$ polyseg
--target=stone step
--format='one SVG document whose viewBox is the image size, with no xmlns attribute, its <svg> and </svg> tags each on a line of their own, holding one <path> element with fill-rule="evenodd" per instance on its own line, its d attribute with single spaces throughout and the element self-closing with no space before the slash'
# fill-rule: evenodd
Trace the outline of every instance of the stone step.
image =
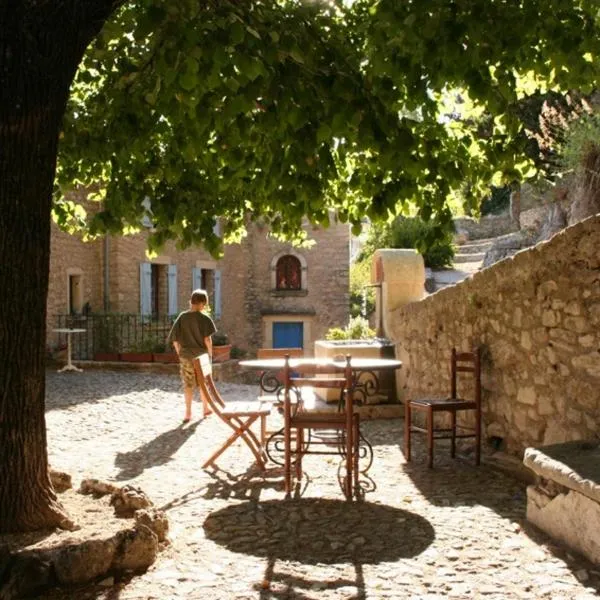
<svg viewBox="0 0 600 600">
<path fill-rule="evenodd" d="M 455 255 L 453 261 L 455 263 L 463 263 L 480 262 L 484 260 L 485 256 L 485 252 L 480 252 L 478 253 L 464 254 L 460 253 Z"/>
<path fill-rule="evenodd" d="M 476 242 L 463 244 L 464 245 L 456 245 L 454 248 L 456 254 L 471 254 L 484 253 L 492 246 L 493 242 L 491 241 L 482 242 L 477 240 Z"/>
</svg>

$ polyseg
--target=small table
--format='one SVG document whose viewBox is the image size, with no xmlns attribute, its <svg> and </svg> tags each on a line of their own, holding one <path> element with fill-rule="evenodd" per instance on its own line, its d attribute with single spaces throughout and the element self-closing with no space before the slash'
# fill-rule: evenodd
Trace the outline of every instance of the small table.
<svg viewBox="0 0 600 600">
<path fill-rule="evenodd" d="M 86 329 L 74 328 L 58 328 L 53 330 L 54 332 L 59 333 L 63 333 L 67 335 L 67 364 L 62 368 L 58 370 L 58 372 L 71 371 L 82 372 L 82 369 L 75 366 L 72 362 L 72 344 L 71 337 L 73 333 L 82 333 L 87 331 Z"/>
<path fill-rule="evenodd" d="M 354 383 L 353 394 L 360 396 L 361 403 L 365 403 L 367 398 L 378 391 L 379 382 L 374 372 L 400 369 L 403 363 L 396 359 L 364 357 L 351 357 L 351 366 L 354 376 Z M 243 360 L 238 363 L 240 367 L 252 368 L 266 372 L 277 372 L 283 370 L 285 363 L 285 358 L 270 358 L 268 359 L 255 359 Z M 341 355 L 334 358 L 290 358 L 290 368 L 301 365 L 319 365 L 336 364 L 343 368 L 345 361 L 345 357 Z M 367 373 L 371 375 L 372 379 L 368 381 L 361 381 L 361 376 Z"/>
<path fill-rule="evenodd" d="M 374 373 L 375 371 L 400 369 L 403 363 L 398 360 L 385 358 L 351 357 L 350 365 L 353 372 L 354 380 L 352 395 L 357 394 L 361 396 L 363 401 L 378 387 L 377 378 Z M 268 359 L 256 359 L 242 360 L 237 364 L 241 367 L 255 369 L 266 372 L 283 370 L 285 366 L 285 358 L 272 358 Z M 334 364 L 343 368 L 345 364 L 345 357 L 341 355 L 334 358 L 289 358 L 290 369 L 303 365 L 327 365 Z M 266 450 L 269 457 L 275 464 L 282 464 L 268 448 L 271 442 L 276 450 L 281 450 L 277 444 L 277 438 L 281 436 L 283 429 L 268 437 Z M 364 471 L 369 469 L 373 459 L 373 452 L 369 442 L 361 432 L 361 440 L 366 446 L 365 454 L 367 458 L 367 466 Z M 375 379 L 374 388 L 369 384 L 360 381 L 360 376 L 365 373 L 371 373 Z M 371 386 L 371 389 L 363 389 Z M 338 404 L 338 409 L 342 408 Z"/>
</svg>

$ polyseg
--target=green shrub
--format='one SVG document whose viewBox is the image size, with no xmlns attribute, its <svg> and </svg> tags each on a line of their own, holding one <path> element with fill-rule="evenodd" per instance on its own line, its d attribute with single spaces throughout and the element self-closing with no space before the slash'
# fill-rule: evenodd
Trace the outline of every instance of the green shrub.
<svg viewBox="0 0 600 600">
<path fill-rule="evenodd" d="M 570 124 L 564 134 L 563 142 L 559 151 L 559 161 L 562 167 L 568 171 L 579 171 L 586 165 L 588 154 L 597 155 L 600 137 L 600 114 L 592 114 L 583 116 Z"/>
<path fill-rule="evenodd" d="M 376 332 L 370 327 L 368 321 L 364 318 L 359 316 L 350 319 L 348 325 L 344 328 L 335 327 L 328 330 L 325 337 L 326 340 L 344 340 L 367 339 L 374 338 Z"/>
<path fill-rule="evenodd" d="M 368 317 L 375 309 L 375 290 L 371 287 L 364 287 L 370 284 L 370 259 L 358 260 L 351 264 L 349 273 L 350 277 L 350 314 L 352 317 L 363 316 Z M 366 307 L 363 306 L 364 302 L 364 294 L 366 291 Z M 363 314 L 363 308 L 367 311 Z"/>
<path fill-rule="evenodd" d="M 379 245 L 377 247 L 415 249 L 421 253 L 426 267 L 435 269 L 451 265 L 454 256 L 453 241 L 453 230 L 451 224 L 442 225 L 433 221 L 426 221 L 417 217 L 397 217 L 389 227 L 389 236 L 382 236 L 382 240 L 387 242 L 387 246 Z"/>
<path fill-rule="evenodd" d="M 491 195 L 484 199 L 481 205 L 480 212 L 481 216 L 492 214 L 499 214 L 509 208 L 510 204 L 510 196 L 511 192 L 509 186 L 505 186 L 500 188 L 493 186 L 491 186 Z"/>
</svg>

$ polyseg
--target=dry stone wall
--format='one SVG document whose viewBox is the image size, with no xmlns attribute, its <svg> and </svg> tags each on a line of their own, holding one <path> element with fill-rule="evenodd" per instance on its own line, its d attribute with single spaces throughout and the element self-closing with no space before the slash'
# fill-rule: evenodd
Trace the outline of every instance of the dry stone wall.
<svg viewBox="0 0 600 600">
<path fill-rule="evenodd" d="M 475 345 L 483 347 L 483 404 L 484 440 L 495 438 L 508 453 L 519 454 L 528 446 L 594 438 L 600 436 L 600 214 L 564 230 L 547 241 L 481 271 L 468 280 L 391 312 L 386 334 L 397 343 L 397 355 L 403 360 L 402 385 L 404 398 L 447 393 L 449 389 L 449 353 L 453 346 L 465 350 Z"/>
</svg>

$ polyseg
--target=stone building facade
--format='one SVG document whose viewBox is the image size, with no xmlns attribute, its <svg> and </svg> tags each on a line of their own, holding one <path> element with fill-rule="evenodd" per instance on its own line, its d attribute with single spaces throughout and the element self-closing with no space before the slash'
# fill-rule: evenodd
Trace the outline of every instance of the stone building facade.
<svg viewBox="0 0 600 600">
<path fill-rule="evenodd" d="M 201 286 L 209 292 L 213 316 L 220 331 L 227 334 L 231 343 L 251 353 L 257 348 L 291 343 L 302 345 L 308 354 L 312 354 L 314 341 L 324 336 L 329 327 L 346 325 L 349 314 L 349 227 L 343 224 L 335 224 L 326 229 L 308 227 L 309 238 L 315 242 L 311 248 L 294 248 L 268 237 L 266 228 L 254 224 L 240 245 L 226 245 L 223 259 L 216 260 L 200 247 L 179 251 L 169 242 L 160 256 L 149 260 L 145 253 L 146 245 L 144 234 L 123 237 L 111 236 L 88 243 L 62 232 L 54 224 L 52 231 L 50 278 L 47 309 L 48 347 L 55 348 L 61 339 L 52 330 L 59 325 L 59 315 L 78 315 L 75 326 L 85 328 L 85 314 L 110 313 L 173 316 L 187 308 L 191 290 Z M 282 266 L 291 268 L 297 279 L 286 283 Z"/>
<path fill-rule="evenodd" d="M 510 453 L 521 454 L 526 447 L 585 439 L 597 439 L 600 429 L 600 214 L 565 229 L 549 240 L 519 253 L 477 273 L 473 277 L 422 299 L 397 308 L 386 315 L 386 335 L 396 343 L 396 354 L 403 362 L 401 387 L 404 398 L 447 394 L 449 390 L 449 357 L 452 346 L 464 351 L 478 344 L 483 349 L 483 409 L 484 440 L 493 442 Z"/>
</svg>

